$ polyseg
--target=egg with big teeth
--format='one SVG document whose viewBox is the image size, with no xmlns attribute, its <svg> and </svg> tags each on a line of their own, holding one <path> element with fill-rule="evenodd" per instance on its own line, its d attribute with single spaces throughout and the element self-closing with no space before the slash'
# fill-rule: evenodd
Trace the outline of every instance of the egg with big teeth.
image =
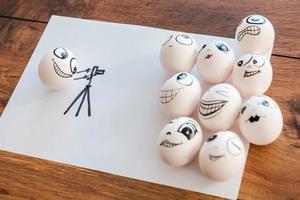
<svg viewBox="0 0 300 200">
<path fill-rule="evenodd" d="M 160 104 L 163 111 L 169 116 L 173 118 L 183 116 L 187 116 L 191 115 L 196 108 L 201 96 L 201 86 L 198 80 L 192 75 L 185 72 L 181 72 L 174 75 L 169 79 L 165 82 L 160 91 Z"/>
<path fill-rule="evenodd" d="M 196 42 L 191 36 L 184 33 L 179 33 L 181 34 L 176 34 L 169 36 L 169 37 L 163 44 L 160 51 L 160 60 L 161 64 L 165 69 L 167 71 L 170 73 L 187 72 L 189 72 L 195 64 L 197 55 L 198 49 Z"/>
<path fill-rule="evenodd" d="M 279 136 L 283 128 L 283 119 L 282 114 L 278 105 L 273 99 L 267 96 L 263 95 L 255 95 L 248 100 L 244 103 L 240 113 L 239 122 L 241 132 L 248 141 L 254 144 L 259 145 L 266 145 L 271 143 L 275 141 Z"/>
<path fill-rule="evenodd" d="M 273 73 L 272 67 L 270 62 L 265 56 L 258 54 L 250 53 L 245 55 L 238 59 L 234 66 L 232 74 L 232 81 L 234 86 L 240 91 L 241 95 L 247 97 L 258 94 L 262 94 L 266 92 L 270 86 L 272 81 Z"/>
<path fill-rule="evenodd" d="M 67 48 L 59 47 L 47 53 L 41 60 L 39 64 L 39 75 L 40 79 L 48 88 L 58 90 L 56 89 L 61 89 L 66 87 L 72 83 L 73 79 L 73 75 L 76 73 L 78 65 L 76 58 L 72 52 L 68 49 Z"/>
<path fill-rule="evenodd" d="M 200 127 L 196 121 L 191 118 L 187 117 L 181 117 L 170 121 L 162 130 L 159 137 L 159 143 L 158 141 L 160 155 L 163 161 L 170 165 L 175 166 L 182 166 L 187 164 L 192 161 L 198 152 L 202 141 L 202 131 Z"/>
<path fill-rule="evenodd" d="M 244 18 L 237 27 L 235 37 L 236 41 L 242 52 L 247 53 L 251 52 L 260 53 L 262 54 L 272 50 L 274 41 L 275 39 L 275 34 L 274 29 L 271 23 L 268 19 L 263 16 L 259 15 L 251 15 Z"/>
<path fill-rule="evenodd" d="M 198 108 L 198 116 L 200 121 L 203 126 L 211 130 L 225 130 L 229 128 L 233 125 L 237 118 L 242 102 L 239 92 L 230 84 L 223 83 L 219 84 L 213 86 L 206 91 L 201 98 Z"/>
<path fill-rule="evenodd" d="M 224 181 L 229 179 L 237 175 L 242 169 L 244 165 L 245 159 L 245 148 L 243 143 L 239 136 L 235 133 L 230 131 L 221 131 L 209 137 L 204 143 L 200 150 L 199 157 L 199 163 L 200 169 L 202 174 L 213 180 L 218 181 Z"/>
</svg>

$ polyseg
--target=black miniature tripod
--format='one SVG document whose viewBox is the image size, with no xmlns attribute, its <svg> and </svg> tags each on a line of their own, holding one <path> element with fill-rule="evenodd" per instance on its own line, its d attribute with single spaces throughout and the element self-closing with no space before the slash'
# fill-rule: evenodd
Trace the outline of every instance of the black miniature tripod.
<svg viewBox="0 0 300 200">
<path fill-rule="evenodd" d="M 100 70 L 98 66 L 93 66 L 93 68 L 87 68 L 86 70 L 78 71 L 77 74 L 85 72 L 90 74 L 77 78 L 73 79 L 75 80 L 84 79 L 88 80 L 88 84 L 85 87 L 75 98 L 67 109 L 64 113 L 64 115 L 68 113 L 68 112 L 75 103 L 81 98 L 81 101 L 79 106 L 75 115 L 77 117 L 79 114 L 84 101 L 87 97 L 88 113 L 89 118 L 91 115 L 90 95 L 90 88 L 92 87 L 91 83 L 94 76 L 101 75 L 103 75 L 105 71 L 106 70 L 101 69 Z"/>
</svg>

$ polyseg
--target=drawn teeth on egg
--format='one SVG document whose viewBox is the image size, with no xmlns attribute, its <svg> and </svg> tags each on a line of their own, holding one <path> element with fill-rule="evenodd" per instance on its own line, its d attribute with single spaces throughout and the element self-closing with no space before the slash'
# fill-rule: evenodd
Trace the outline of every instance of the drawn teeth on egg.
<svg viewBox="0 0 300 200">
<path fill-rule="evenodd" d="M 248 34 L 251 35 L 259 35 L 261 30 L 260 29 L 258 26 L 255 26 L 251 25 L 253 26 L 249 26 L 244 29 L 243 30 L 239 32 L 238 37 L 238 41 L 241 41 L 244 37 L 244 36 Z"/>
<path fill-rule="evenodd" d="M 173 143 L 165 139 L 166 140 L 163 140 L 160 144 L 160 146 L 165 146 L 163 147 L 171 148 L 175 146 L 183 144 L 183 142 L 179 143 Z"/>
<path fill-rule="evenodd" d="M 72 74 L 68 74 L 63 72 L 59 67 L 57 63 L 56 63 L 54 59 L 52 59 L 53 63 L 54 71 L 55 71 L 57 75 L 63 78 L 68 78 L 72 77 Z"/>
<path fill-rule="evenodd" d="M 164 104 L 168 103 L 174 99 L 181 89 L 183 89 L 183 87 L 181 88 L 174 89 L 168 90 L 161 90 L 160 93 L 160 101 L 163 105 Z"/>
<path fill-rule="evenodd" d="M 215 100 L 209 101 L 201 100 L 200 103 L 199 108 L 199 112 L 202 118 L 204 118 L 208 119 L 212 118 L 217 115 L 225 105 L 228 101 L 224 100 Z"/>
<path fill-rule="evenodd" d="M 244 77 L 248 77 L 253 76 L 261 72 L 260 70 L 255 70 L 257 71 L 245 71 L 244 76 Z"/>
<path fill-rule="evenodd" d="M 223 157 L 225 157 L 225 155 L 224 154 L 220 155 L 213 155 L 209 154 L 209 158 L 211 161 L 215 161 Z"/>
</svg>

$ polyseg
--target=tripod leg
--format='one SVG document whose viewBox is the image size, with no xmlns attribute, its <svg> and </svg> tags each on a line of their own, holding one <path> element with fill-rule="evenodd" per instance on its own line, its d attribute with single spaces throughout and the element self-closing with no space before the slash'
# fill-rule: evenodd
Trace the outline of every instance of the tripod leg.
<svg viewBox="0 0 300 200">
<path fill-rule="evenodd" d="M 91 114 L 91 110 L 90 99 L 90 90 L 88 90 L 87 95 L 87 99 L 88 103 L 87 101 L 88 105 L 88 115 L 90 118 Z"/>
<path fill-rule="evenodd" d="M 78 116 L 81 109 L 83 103 L 86 97 L 87 92 L 89 91 L 89 87 L 87 86 L 86 86 L 83 96 L 77 111 L 75 115 L 77 117 Z"/>
<path fill-rule="evenodd" d="M 85 92 L 86 88 L 84 88 L 75 98 L 67 109 L 64 113 L 64 115 L 67 114 L 67 113 L 76 102 L 79 98 L 81 96 L 83 96 L 81 95 Z"/>
</svg>

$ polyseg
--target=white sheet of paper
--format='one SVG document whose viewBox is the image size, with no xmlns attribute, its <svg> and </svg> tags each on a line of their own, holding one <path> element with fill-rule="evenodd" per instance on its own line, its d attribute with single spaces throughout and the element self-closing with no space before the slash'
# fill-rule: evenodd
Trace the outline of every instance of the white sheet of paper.
<svg viewBox="0 0 300 200">
<path fill-rule="evenodd" d="M 157 148 L 157 140 L 160 130 L 170 120 L 159 110 L 159 90 L 167 77 L 159 62 L 159 53 L 161 45 L 173 31 L 133 25 L 128 25 L 87 20 L 56 16 L 52 16 L 0 120 L 0 149 L 78 166 L 142 180 L 212 195 L 233 199 L 237 198 L 243 173 L 225 182 L 212 182 L 200 174 L 197 159 L 187 166 L 179 168 L 173 168 L 163 163 L 160 159 Z M 86 80 L 75 81 L 71 87 L 61 91 L 49 91 L 40 81 L 38 75 L 38 64 L 44 54 L 55 47 L 65 47 L 71 49 L 77 57 L 82 69 L 96 65 L 106 70 L 104 75 L 95 76 L 90 89 L 92 116 L 88 117 L 86 100 L 79 116 L 75 117 L 79 102 L 65 115 L 63 113 L 75 97 L 85 86 Z M 213 39 L 222 39 L 228 42 L 239 56 L 237 48 L 233 39 L 223 38 L 196 34 L 192 34 L 200 47 L 207 41 Z M 249 144 L 245 142 L 248 151 Z M 201 80 L 199 76 L 193 71 L 196 76 Z M 204 89 L 209 85 L 204 84 Z M 208 133 L 205 129 L 206 138 Z"/>
</svg>

